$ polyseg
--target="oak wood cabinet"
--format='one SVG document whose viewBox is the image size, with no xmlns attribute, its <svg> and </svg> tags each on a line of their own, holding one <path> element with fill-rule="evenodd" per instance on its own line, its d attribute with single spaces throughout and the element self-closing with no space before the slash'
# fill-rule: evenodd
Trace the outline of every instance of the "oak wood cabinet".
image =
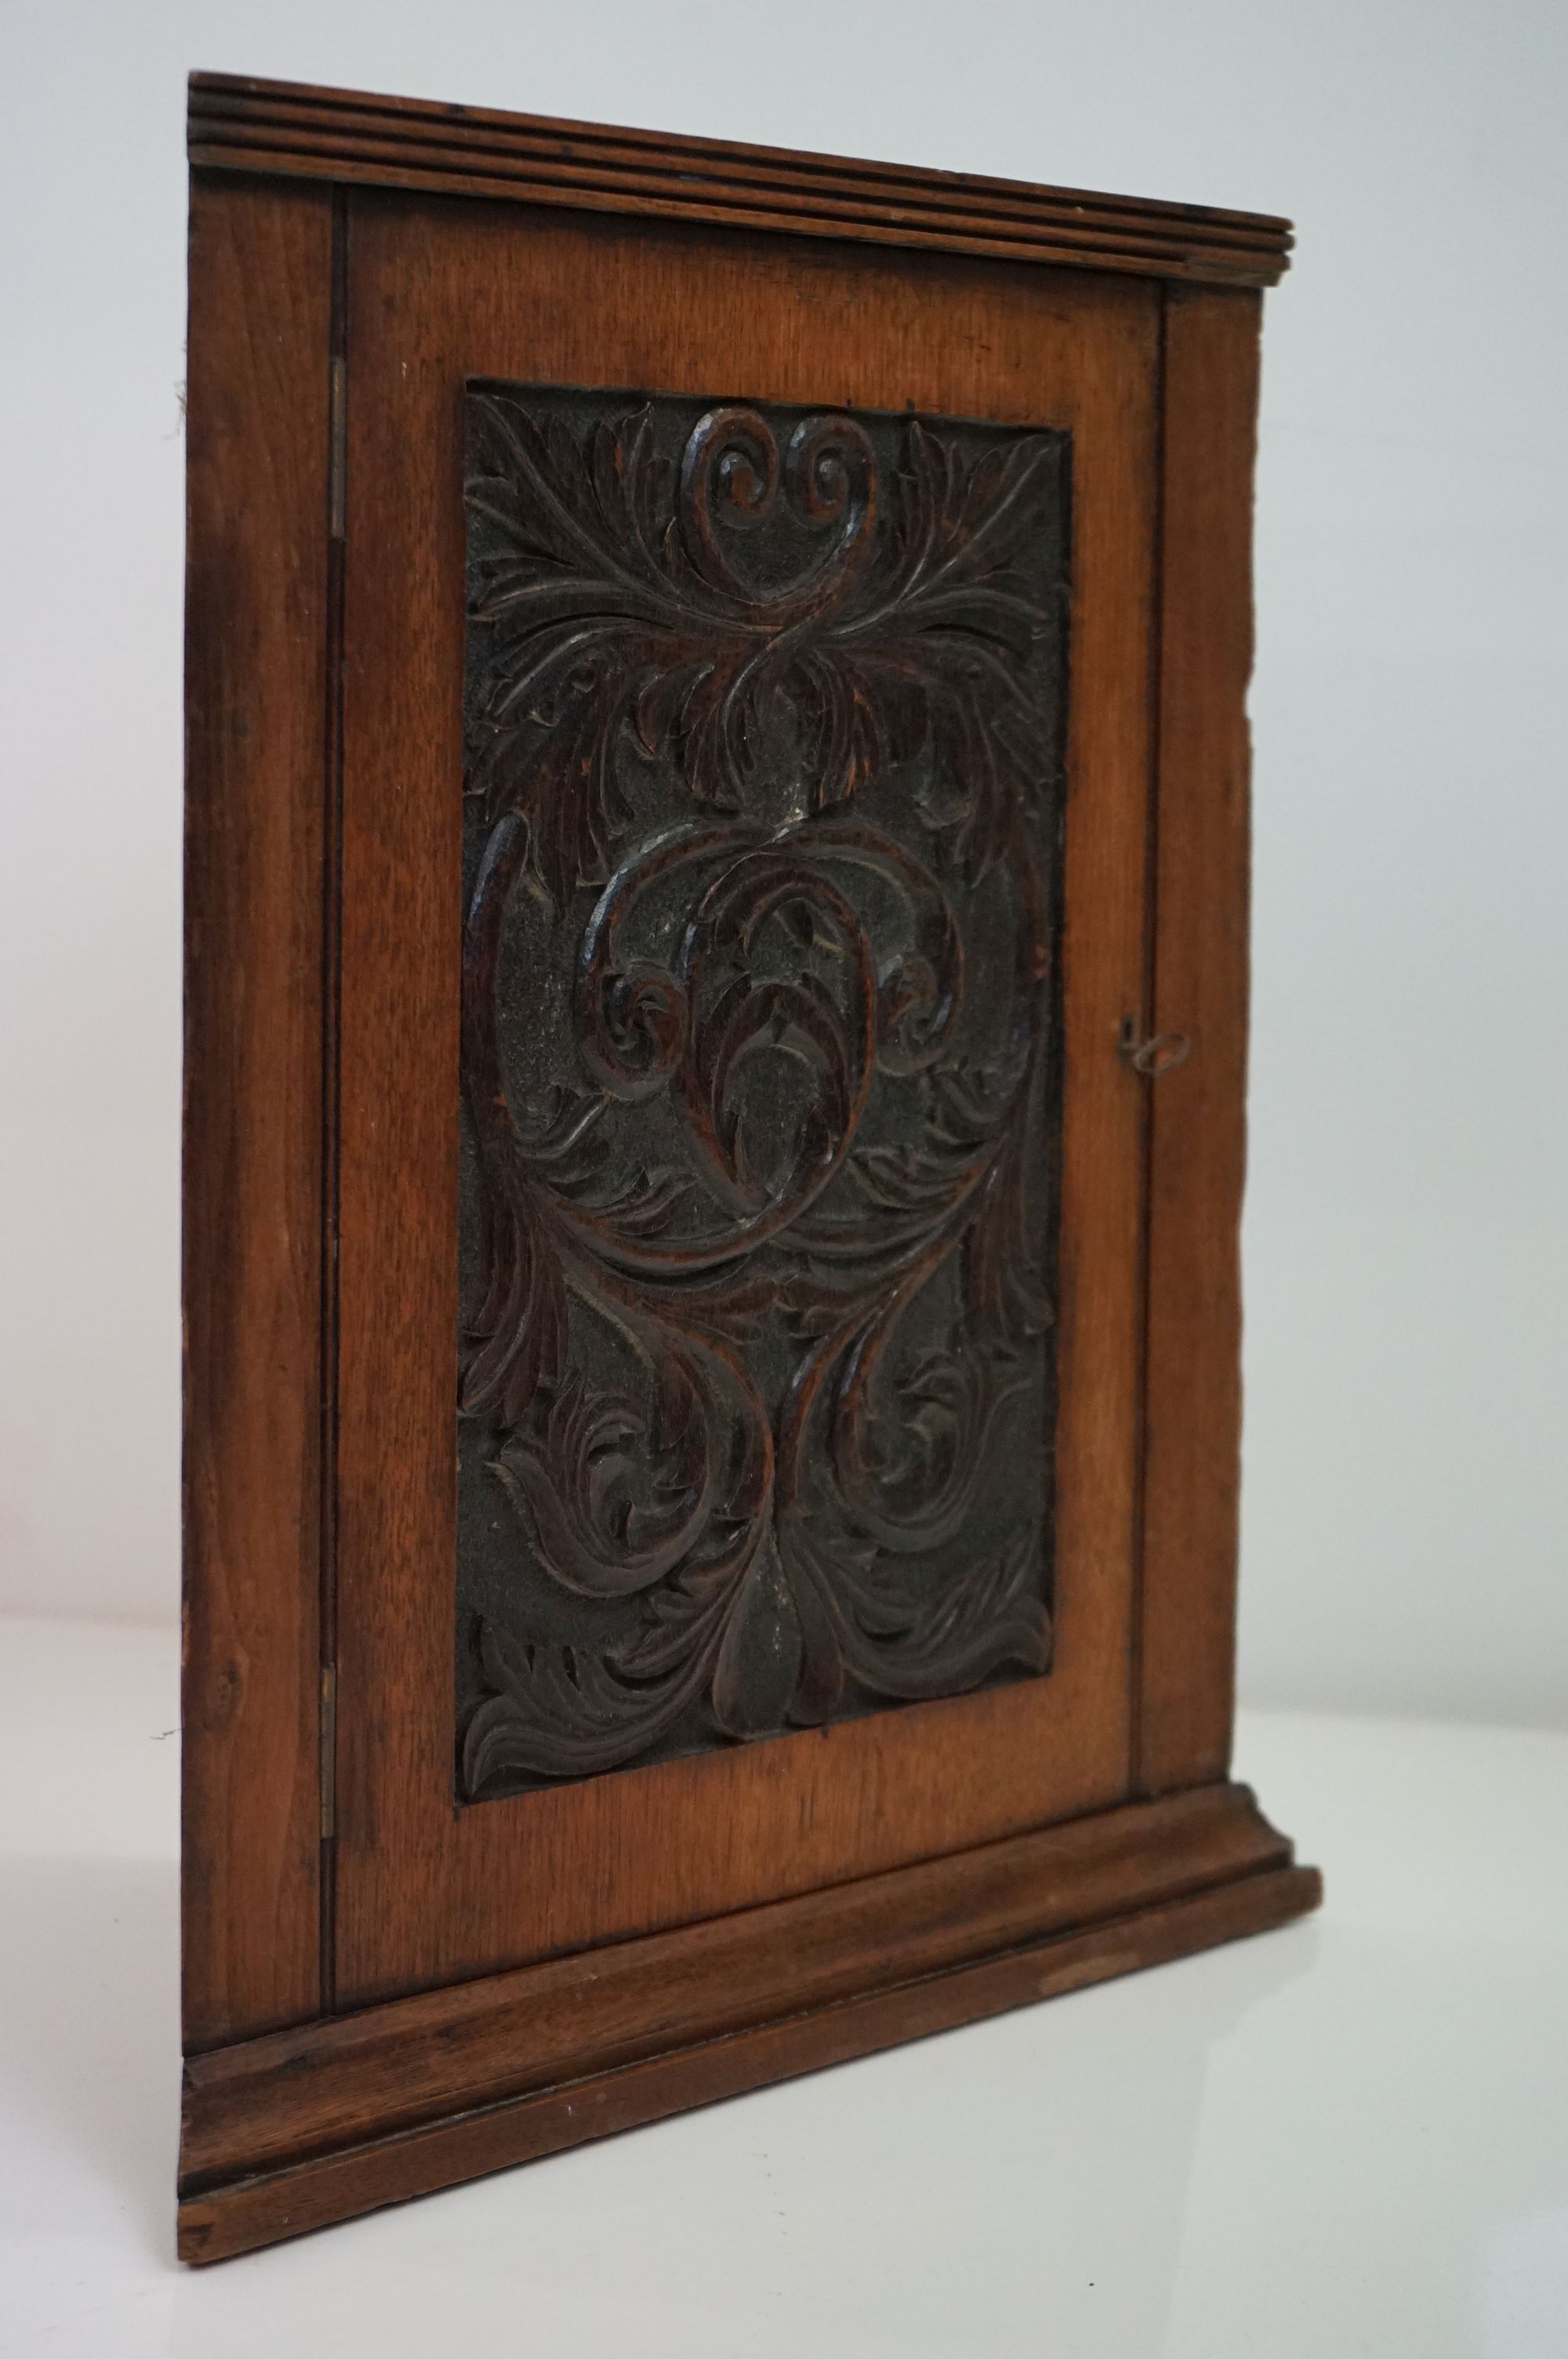
<svg viewBox="0 0 1568 2359">
<path fill-rule="evenodd" d="M 1285 266 L 1286 224 L 1262 218 L 203 75 L 192 79 L 189 438 L 184 2255 L 204 2261 L 724 2093 L 1284 1920 L 1319 1890 L 1227 1771 L 1232 1708 L 1248 849 L 1249 538 L 1260 290 Z"/>
</svg>

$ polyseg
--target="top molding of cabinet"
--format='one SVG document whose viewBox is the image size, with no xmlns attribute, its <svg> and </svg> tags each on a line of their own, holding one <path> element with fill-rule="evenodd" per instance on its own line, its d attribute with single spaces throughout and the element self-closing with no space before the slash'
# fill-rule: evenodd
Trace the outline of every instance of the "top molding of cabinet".
<svg viewBox="0 0 1568 2359">
<path fill-rule="evenodd" d="M 1261 288 L 1276 283 L 1289 263 L 1291 223 L 1276 217 L 492 111 L 201 72 L 189 77 L 189 158 L 197 167 L 659 218 L 1211 284 Z"/>
</svg>

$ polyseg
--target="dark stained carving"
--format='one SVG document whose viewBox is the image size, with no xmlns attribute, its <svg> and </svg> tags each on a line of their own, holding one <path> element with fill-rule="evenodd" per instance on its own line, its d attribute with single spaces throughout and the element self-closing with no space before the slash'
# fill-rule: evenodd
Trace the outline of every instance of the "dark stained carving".
<svg viewBox="0 0 1568 2359">
<path fill-rule="evenodd" d="M 1050 1660 L 1051 1319 L 1059 1092 L 1054 963 L 1066 572 L 1066 438 L 966 424 L 474 385 L 467 395 L 470 596 L 462 1064 L 459 1639 L 461 1790 L 470 1799 L 1041 1671 Z"/>
</svg>

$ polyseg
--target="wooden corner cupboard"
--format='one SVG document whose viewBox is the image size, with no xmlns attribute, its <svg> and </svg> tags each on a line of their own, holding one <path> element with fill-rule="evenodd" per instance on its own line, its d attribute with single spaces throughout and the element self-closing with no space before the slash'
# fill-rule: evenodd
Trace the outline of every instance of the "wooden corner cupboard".
<svg viewBox="0 0 1568 2359">
<path fill-rule="evenodd" d="M 1287 224 L 1269 218 L 201 74 L 190 82 L 182 2254 L 208 2261 L 617 2128 L 1269 1926 L 1314 1906 L 1320 1886 L 1227 1773 L 1232 1712 L 1247 932 L 1250 512 L 1260 293 L 1285 267 Z"/>
</svg>

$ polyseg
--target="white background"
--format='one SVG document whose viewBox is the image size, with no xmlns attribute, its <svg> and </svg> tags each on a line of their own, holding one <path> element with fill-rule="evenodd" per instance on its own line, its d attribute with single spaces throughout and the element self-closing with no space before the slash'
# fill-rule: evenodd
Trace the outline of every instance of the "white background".
<svg viewBox="0 0 1568 2359">
<path fill-rule="evenodd" d="M 177 1995 L 177 1647 L 172 1631 L 13 1621 L 0 1647 L 0 2343 L 3 2359 L 1564 2359 L 1568 2274 L 1568 1737 L 1534 1731 L 1271 1712 L 1240 1716 L 1238 1766 L 1328 1876 L 1325 1913 L 1282 1930 L 605 2140 L 208 2270 L 176 2270 L 172 2257 Z"/>
<path fill-rule="evenodd" d="M 1301 256 L 1268 308 L 1259 519 L 1256 941 L 1242 1674 L 1248 1699 L 1540 1722 L 1568 1720 L 1568 1103 L 1564 978 L 1568 338 L 1562 291 L 1568 180 L 1568 13 L 1558 0 L 791 0 L 779 9 L 547 0 L 198 5 L 4 0 L 0 51 L 0 1610 L 168 1621 L 177 1613 L 178 1200 L 184 72 L 200 65 L 1279 212 L 1297 219 Z"/>
</svg>

